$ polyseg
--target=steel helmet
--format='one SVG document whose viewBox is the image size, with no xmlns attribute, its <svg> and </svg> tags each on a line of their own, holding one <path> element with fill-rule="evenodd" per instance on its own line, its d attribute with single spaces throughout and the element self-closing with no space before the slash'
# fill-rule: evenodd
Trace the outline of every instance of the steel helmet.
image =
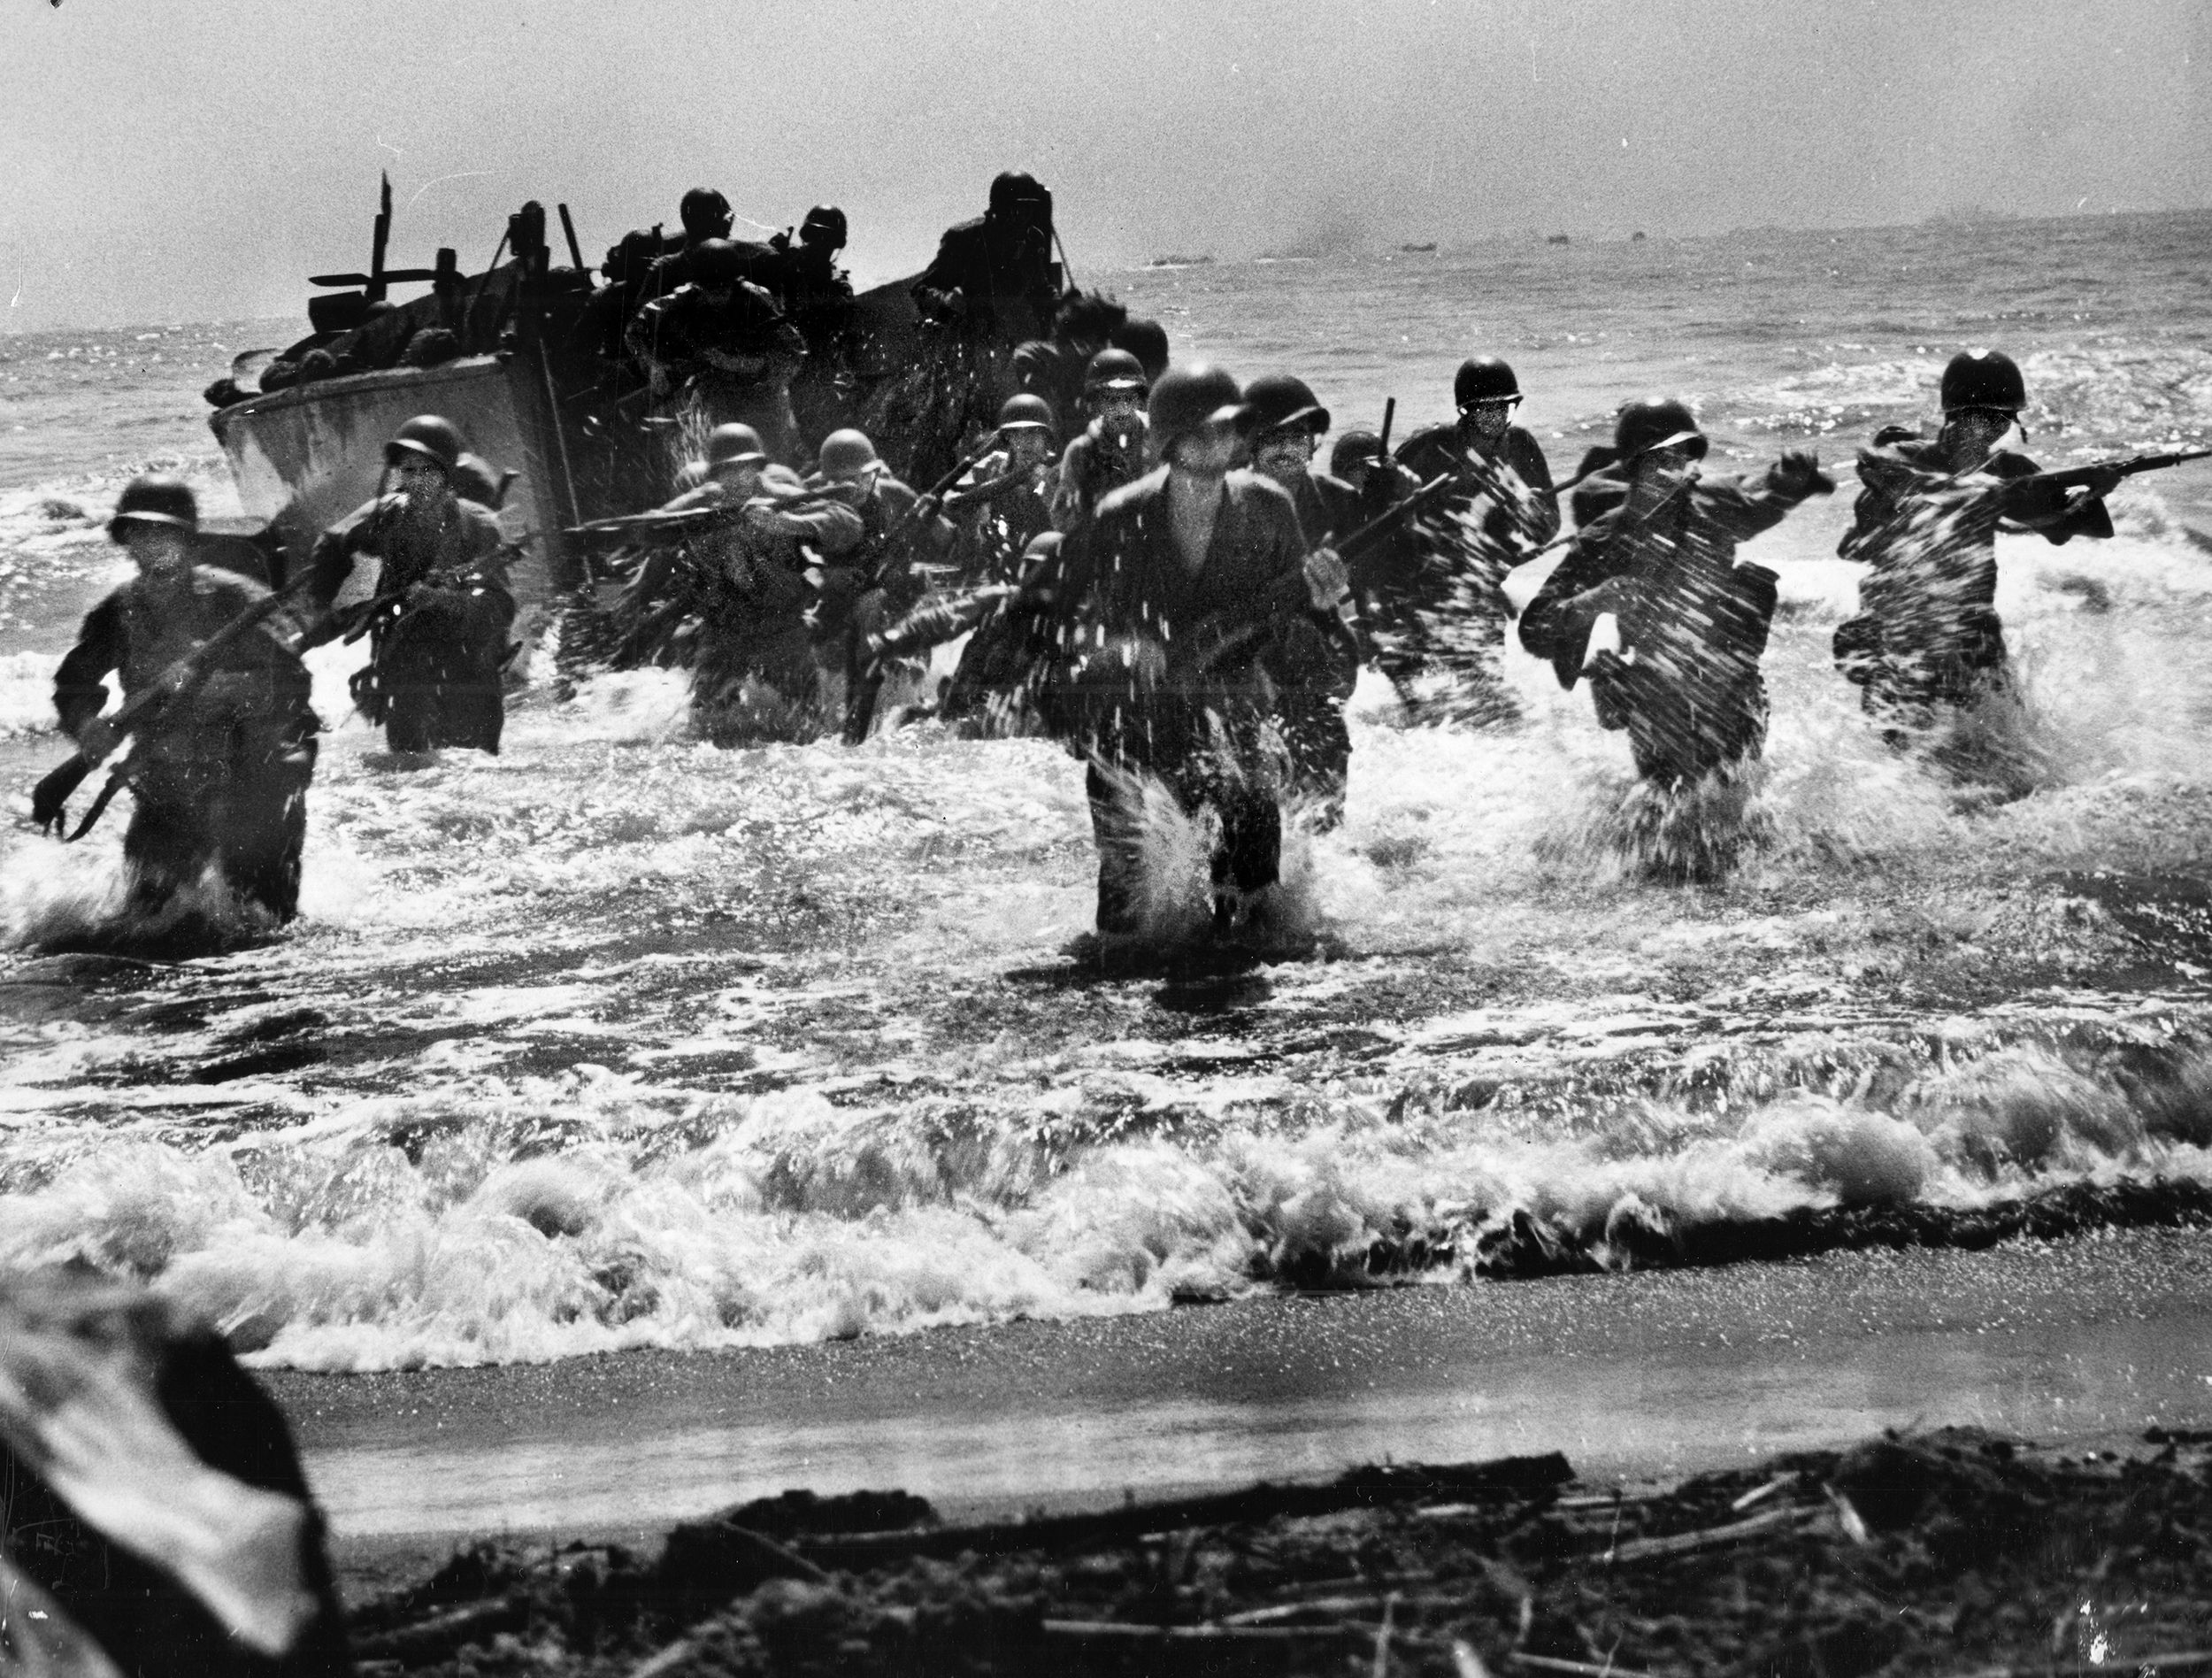
<svg viewBox="0 0 2212 1678">
<path fill-rule="evenodd" d="M 687 233 L 726 233 L 733 222 L 731 207 L 726 196 L 717 189 L 696 187 L 686 192 L 680 202 L 680 219 Z"/>
<path fill-rule="evenodd" d="M 123 489 L 107 528 L 111 538 L 119 543 L 125 538 L 123 527 L 131 522 L 167 525 L 189 532 L 197 530 L 198 520 L 196 496 L 189 486 L 178 478 L 161 474 L 135 477 Z"/>
<path fill-rule="evenodd" d="M 1653 450 L 1678 443 L 1688 443 L 1694 458 L 1703 458 L 1709 446 L 1689 408 L 1677 398 L 1648 398 L 1624 403 L 1617 413 L 1614 450 L 1624 464 Z"/>
<path fill-rule="evenodd" d="M 687 253 L 686 266 L 692 281 L 703 284 L 730 284 L 741 278 L 744 266 L 744 256 L 736 244 L 728 239 L 717 237 L 702 241 Z"/>
<path fill-rule="evenodd" d="M 725 465 L 752 465 L 765 462 L 767 458 L 759 433 L 752 427 L 738 422 L 730 422 L 717 427 L 709 435 L 706 450 L 706 465 L 709 471 Z"/>
<path fill-rule="evenodd" d="M 1171 359 L 1168 335 L 1159 321 L 1147 319 L 1131 319 L 1111 331 L 1109 343 L 1133 354 L 1149 381 L 1156 382 L 1168 368 Z"/>
<path fill-rule="evenodd" d="M 502 473 L 482 457 L 471 451 L 462 455 L 451 476 L 456 494 L 495 512 L 501 508 L 509 485 L 518 474 L 511 472 Z"/>
<path fill-rule="evenodd" d="M 1333 447 L 1330 458 L 1330 470 L 1333 475 L 1343 478 L 1348 469 L 1357 465 L 1376 463 L 1382 456 L 1382 442 L 1378 433 L 1363 428 L 1354 428 L 1342 434 Z"/>
<path fill-rule="evenodd" d="M 1107 389 L 1133 389 L 1141 392 L 1148 386 L 1143 368 L 1133 354 L 1123 349 L 1107 348 L 1100 350 L 1090 358 L 1086 369 L 1085 389 L 1087 393 Z"/>
<path fill-rule="evenodd" d="M 1242 422 L 1249 414 L 1235 381 L 1225 370 L 1206 364 L 1171 367 L 1154 385 L 1149 404 L 1150 444 L 1157 458 L 1165 458 L 1175 443 L 1214 422 Z"/>
<path fill-rule="evenodd" d="M 1940 386 L 1940 405 L 1946 414 L 1961 409 L 1988 409 L 2016 413 L 2027 405 L 2024 380 L 2016 363 L 2001 350 L 1964 351 L 1953 358 L 1943 373 Z"/>
<path fill-rule="evenodd" d="M 1030 393 L 1021 393 L 1008 398 L 999 411 L 997 421 L 999 430 L 1036 427 L 1053 432 L 1056 427 L 1051 406 L 1044 398 Z"/>
<path fill-rule="evenodd" d="M 1048 214 L 1051 207 L 1051 193 L 1025 171 L 1002 172 L 990 184 L 987 204 L 989 212 L 997 215 L 1010 214 L 1024 205 L 1034 205 Z"/>
<path fill-rule="evenodd" d="M 826 236 L 820 242 L 827 242 L 833 250 L 842 249 L 848 241 L 848 226 L 846 215 L 838 206 L 824 204 L 810 208 L 799 229 L 800 239 L 804 242 L 809 230 L 820 229 Z"/>
<path fill-rule="evenodd" d="M 869 437 L 857 428 L 842 428 L 830 434 L 821 444 L 817 461 L 822 478 L 839 482 L 850 482 L 872 467 L 879 467 L 882 464 Z"/>
<path fill-rule="evenodd" d="M 1031 538 L 1025 547 L 1022 558 L 1026 564 L 1055 558 L 1060 552 L 1064 538 L 1064 533 L 1056 531 L 1045 531 Z"/>
<path fill-rule="evenodd" d="M 423 414 L 406 421 L 397 429 L 385 449 L 386 463 L 398 466 L 410 456 L 428 458 L 449 477 L 458 464 L 465 449 L 459 430 L 449 420 L 436 414 Z"/>
<path fill-rule="evenodd" d="M 1256 430 L 1270 431 L 1301 425 L 1318 435 L 1332 428 L 1329 412 L 1318 403 L 1309 385 L 1293 375 L 1271 375 L 1254 381 L 1243 392 Z"/>
<path fill-rule="evenodd" d="M 1496 357 L 1477 357 L 1463 361 L 1455 374 L 1454 383 L 1455 405 L 1462 411 L 1480 402 L 1520 398 L 1521 394 L 1514 371 L 1507 362 Z"/>
</svg>

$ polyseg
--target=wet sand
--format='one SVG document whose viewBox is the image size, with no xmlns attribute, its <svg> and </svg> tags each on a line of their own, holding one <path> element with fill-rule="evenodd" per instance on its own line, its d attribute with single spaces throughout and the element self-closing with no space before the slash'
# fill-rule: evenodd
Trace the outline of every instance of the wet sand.
<svg viewBox="0 0 2212 1678">
<path fill-rule="evenodd" d="M 1363 1461 L 1464 1460 L 1561 1449 L 1586 1481 L 1649 1481 L 1857 1440 L 1883 1427 L 1970 1423 L 2072 1449 L 2112 1449 L 2147 1428 L 2212 1426 L 2212 1235 L 2161 1231 L 2007 1245 L 1984 1253 L 1847 1254 L 1781 1266 L 1287 1297 L 1101 1320 L 1018 1323 L 745 1352 L 618 1355 L 535 1366 L 333 1376 L 270 1371 L 264 1378 L 291 1420 L 334 1528 L 336 1559 L 350 1595 L 416 1575 L 469 1535 L 549 1532 L 647 1543 L 672 1521 L 795 1486 L 826 1492 L 896 1486 L 928 1497 L 949 1520 L 1331 1474 Z"/>
</svg>

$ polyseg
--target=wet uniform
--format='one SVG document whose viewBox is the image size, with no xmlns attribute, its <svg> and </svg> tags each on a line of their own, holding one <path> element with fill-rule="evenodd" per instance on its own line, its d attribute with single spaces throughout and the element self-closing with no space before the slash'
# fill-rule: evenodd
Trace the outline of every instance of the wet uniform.
<svg viewBox="0 0 2212 1678">
<path fill-rule="evenodd" d="M 1737 544 L 1778 522 L 1810 489 L 1786 489 L 1773 473 L 1755 487 L 1728 480 L 1694 479 L 1645 518 L 1631 520 L 1623 504 L 1578 533 L 1565 558 L 1521 616 L 1519 635 L 1526 651 L 1551 661 L 1563 686 L 1571 687 L 1583 673 L 1589 637 L 1597 617 L 1610 610 L 1617 617 L 1624 651 L 1601 655 L 1588 673 L 1599 721 L 1608 728 L 1626 728 L 1640 775 L 1663 788 L 1679 785 L 1758 757 L 1764 739 L 1769 705 L 1760 666 L 1776 602 L 1776 575 L 1763 566 L 1736 563 Z M 1591 592 L 1617 578 L 1628 585 L 1608 600 Z"/>
<path fill-rule="evenodd" d="M 860 519 L 863 535 L 856 545 L 819 567 L 812 631 L 818 666 L 841 674 L 849 704 L 864 678 L 861 643 L 869 635 L 879 634 L 918 602 L 924 585 L 914 567 L 917 493 L 887 470 L 878 472 L 864 494 L 857 484 L 809 485 L 853 510 Z"/>
<path fill-rule="evenodd" d="M 1323 825 L 1333 826 L 1341 814 L 1352 746 L 1342 709 L 1355 689 L 1361 659 L 1361 641 L 1351 625 L 1341 619 L 1325 624 L 1317 618 L 1290 628 L 1276 638 L 1268 653 L 1267 670 L 1278 690 L 1278 712 L 1289 758 L 1294 789 L 1317 802 Z M 1310 548 L 1331 547 L 1363 524 L 1360 497 L 1350 485 L 1315 467 L 1295 478 L 1289 490 L 1301 530 Z"/>
<path fill-rule="evenodd" d="M 1095 419 L 1067 445 L 1051 489 L 1048 508 L 1053 527 L 1066 534 L 1089 520 L 1104 496 L 1139 477 L 1144 472 L 1145 430 L 1141 415 L 1137 427 L 1123 443 L 1108 437 L 1100 420 Z"/>
<path fill-rule="evenodd" d="M 1430 426 L 1412 434 L 1398 450 L 1395 459 L 1422 483 L 1447 472 L 1465 473 L 1464 488 L 1455 486 L 1442 497 L 1442 511 L 1464 515 L 1486 498 L 1481 524 L 1455 542 L 1459 563 L 1441 562 L 1417 529 L 1402 528 L 1379 543 L 1355 571 L 1352 584 L 1365 621 L 1381 634 L 1386 646 L 1376 664 L 1401 689 L 1428 665 L 1418 646 L 1430 632 L 1424 613 L 1471 624 L 1478 645 L 1488 658 L 1495 710 L 1502 718 L 1518 714 L 1518 707 L 1494 666 L 1510 614 L 1502 587 L 1506 573 L 1537 555 L 1559 533 L 1561 519 L 1548 463 L 1534 435 L 1520 426 L 1508 427 L 1494 452 L 1485 451 L 1458 424 Z"/>
<path fill-rule="evenodd" d="M 762 288 L 741 281 L 733 285 L 728 301 L 720 304 L 698 285 L 687 285 L 648 303 L 637 312 L 626 329 L 626 343 L 633 354 L 665 373 L 671 384 L 697 406 L 707 427 L 738 421 L 756 427 L 771 454 L 788 458 L 796 443 L 796 425 L 788 394 L 789 379 L 806 357 L 807 342 Z"/>
<path fill-rule="evenodd" d="M 1993 541 L 2001 520 L 2026 521 L 2053 543 L 2113 534 L 2109 515 L 2100 499 L 2069 505 L 2063 489 L 2019 483 L 2039 471 L 2033 461 L 2008 450 L 1993 454 L 1976 473 L 1954 476 L 1940 443 L 1911 438 L 1882 440 L 1857 458 L 1862 488 L 1838 553 L 1871 567 L 1860 586 L 1861 613 L 1839 626 L 1834 641 L 1835 661 L 1847 678 L 1863 688 L 1863 708 L 1892 725 L 1892 738 L 1933 724 L 1939 707 L 1965 707 L 2007 685 L 2008 654 L 1994 601 L 1998 576 Z"/>
<path fill-rule="evenodd" d="M 494 516 L 480 504 L 455 496 L 434 526 L 408 517 L 408 495 L 396 491 L 365 504 L 325 534 L 313 551 L 311 596 L 326 611 L 364 554 L 379 558 L 378 594 L 407 589 L 404 601 L 382 612 L 371 627 L 371 664 L 354 681 L 355 700 L 372 722 L 383 724 L 393 750 L 415 751 L 439 746 L 475 747 L 496 754 L 503 726 L 503 669 L 512 650 L 508 637 L 517 609 L 506 577 L 511 554 Z"/>
<path fill-rule="evenodd" d="M 214 863 L 227 886 L 284 921 L 296 914 L 306 819 L 305 797 L 317 753 L 318 721 L 310 707 L 310 680 L 296 650 L 298 630 L 280 611 L 218 654 L 213 672 L 196 689 L 137 728 L 126 771 L 135 804 L 122 845 L 140 904 L 153 908 Z M 56 675 L 55 701 L 62 727 L 74 736 L 99 712 L 109 697 L 104 678 L 117 673 L 126 701 L 148 688 L 169 667 L 269 595 L 262 585 L 220 568 L 195 564 L 174 587 L 157 587 L 141 576 L 123 584 L 92 610 Z"/>
<path fill-rule="evenodd" d="M 970 327 L 1012 344 L 1035 339 L 1049 323 L 1058 299 L 1050 261 L 1050 228 L 996 221 L 987 215 L 947 228 L 933 259 L 910 289 L 924 314 L 939 319 L 956 318 L 951 294 L 957 289 L 964 301 L 964 313 L 957 316 Z"/>
<path fill-rule="evenodd" d="M 695 727 L 718 746 L 765 738 L 811 738 L 818 730 L 819 673 L 815 622 L 822 617 L 825 594 L 842 598 L 848 612 L 858 591 L 851 558 L 865 539 L 862 515 L 834 499 L 801 500 L 795 489 L 735 502 L 711 484 L 692 496 L 719 498 L 726 512 L 690 543 L 700 614 L 692 703 Z M 763 528 L 750 516 L 757 512 L 795 515 L 806 527 L 800 533 Z M 820 588 L 807 576 L 810 568 L 820 572 Z M 670 504 L 680 511 L 691 496 Z"/>
<path fill-rule="evenodd" d="M 1063 661 L 1090 660 L 1052 699 L 1051 721 L 1092 758 L 1087 785 L 1100 856 L 1098 928 L 1107 933 L 1136 930 L 1140 834 L 1113 772 L 1146 771 L 1164 782 L 1188 812 L 1212 804 L 1223 829 L 1213 866 L 1216 885 L 1254 893 L 1278 879 L 1280 847 L 1279 778 L 1264 739 L 1274 695 L 1263 666 L 1271 643 L 1283 631 L 1310 627 L 1313 615 L 1302 569 L 1308 549 L 1290 499 L 1277 485 L 1243 471 L 1226 474 L 1205 558 L 1195 570 L 1186 562 L 1174 533 L 1167 468 L 1161 467 L 1105 498 L 1092 523 L 1070 539 L 1071 562 L 1036 594 L 1056 594 Z M 1156 643 L 1165 657 L 1165 674 L 1156 687 L 1141 689 L 1129 666 L 1092 648 L 1125 639 Z"/>
<path fill-rule="evenodd" d="M 962 475 L 951 494 L 966 504 L 953 510 L 961 522 L 953 553 L 964 586 L 1013 581 L 1019 573 L 1022 553 L 1035 536 L 1055 528 L 1049 498 L 1056 480 L 1056 467 L 1049 458 L 1002 483 L 1010 472 L 1010 458 L 1004 450 L 995 450 Z"/>
</svg>

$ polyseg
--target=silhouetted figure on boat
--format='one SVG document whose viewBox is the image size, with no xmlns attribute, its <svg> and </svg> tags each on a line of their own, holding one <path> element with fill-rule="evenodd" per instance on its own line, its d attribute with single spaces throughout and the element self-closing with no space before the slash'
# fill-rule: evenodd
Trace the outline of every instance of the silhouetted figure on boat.
<svg viewBox="0 0 2212 1678">
<path fill-rule="evenodd" d="M 690 413 L 703 430 L 725 423 L 746 423 L 760 433 L 772 457 L 795 458 L 799 438 L 789 393 L 790 380 L 807 357 L 807 343 L 765 290 L 741 277 L 741 254 L 728 240 L 708 240 L 690 254 L 690 282 L 641 306 L 626 330 L 626 344 L 646 373 L 654 398 L 674 412 Z"/>
</svg>

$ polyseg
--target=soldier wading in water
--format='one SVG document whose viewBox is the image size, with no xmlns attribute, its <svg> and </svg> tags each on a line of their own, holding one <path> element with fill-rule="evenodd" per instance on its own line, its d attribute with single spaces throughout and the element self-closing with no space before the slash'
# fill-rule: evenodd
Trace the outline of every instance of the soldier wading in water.
<svg viewBox="0 0 2212 1678">
<path fill-rule="evenodd" d="M 1737 544 L 1773 526 L 1808 496 L 1833 490 L 1811 453 L 1787 450 L 1757 484 L 1701 478 L 1694 466 L 1709 448 L 1686 406 L 1671 399 L 1625 404 L 1617 417 L 1615 451 L 1626 482 L 1626 497 L 1578 532 L 1565 558 L 1521 616 L 1519 634 L 1526 651 L 1551 661 L 1563 688 L 1587 674 L 1601 726 L 1627 732 L 1639 775 L 1657 792 L 1690 791 L 1709 781 L 1732 782 L 1763 751 L 1769 704 L 1760 666 L 1777 601 L 1775 573 L 1736 559 Z M 1660 871 L 1703 879 L 1724 868 L 1734 848 L 1727 835 L 1690 858 L 1661 859 Z M 1619 647 L 1592 650 L 1593 630 L 1608 615 L 1615 620 Z"/>
<path fill-rule="evenodd" d="M 1062 560 L 1024 589 L 1023 609 L 1052 616 L 1064 679 L 1050 702 L 1053 726 L 1091 759 L 1087 787 L 1100 859 L 1096 927 L 1102 935 L 1128 935 L 1143 931 L 1142 783 L 1147 775 L 1161 782 L 1188 817 L 1210 806 L 1219 820 L 1210 867 L 1215 932 L 1234 932 L 1279 875 L 1280 776 L 1265 658 L 1283 633 L 1325 623 L 1347 593 L 1343 566 L 1330 551 L 1309 551 L 1289 496 L 1271 481 L 1232 468 L 1248 413 L 1235 381 L 1223 370 L 1202 366 L 1171 370 L 1153 387 L 1149 435 L 1156 469 L 1104 498 L 1092 520 L 1070 535 Z"/>
<path fill-rule="evenodd" d="M 503 726 L 503 671 L 513 650 L 508 638 L 516 611 L 506 577 L 508 550 L 491 512 L 456 493 L 464 448 L 457 427 L 439 415 L 421 415 L 399 427 L 384 454 L 398 488 L 378 496 L 327 531 L 314 549 L 310 593 L 326 612 L 365 554 L 381 561 L 375 590 L 389 602 L 370 620 L 371 663 L 352 680 L 356 703 L 373 723 L 383 725 L 391 750 L 416 753 L 438 747 L 472 747 L 496 754 Z"/>
<path fill-rule="evenodd" d="M 134 794 L 134 811 L 122 843 L 134 908 L 154 912 L 213 866 L 225 886 L 280 922 L 296 914 L 306 819 L 305 798 L 317 754 L 318 721 L 310 706 L 310 680 L 299 657 L 302 627 L 279 604 L 242 635 L 234 633 L 211 656 L 206 674 L 128 725 L 134 749 L 118 775 Z M 162 688 L 179 664 L 272 597 L 262 583 L 204 561 L 193 491 L 173 479 L 140 478 L 126 487 L 108 530 L 135 564 L 138 573 L 95 606 L 56 675 L 55 701 L 60 721 L 89 764 L 112 752 L 123 730 L 103 712 L 109 674 L 118 674 L 126 704 Z"/>
<path fill-rule="evenodd" d="M 2070 489 L 2035 480 L 2036 463 L 1997 444 L 2016 428 L 2027 397 L 2019 368 L 2002 352 L 1961 353 L 1949 363 L 1941 380 L 1942 427 L 1932 442 L 1901 427 L 1885 428 L 1858 457 L 1862 491 L 1838 553 L 1871 567 L 1861 587 L 1862 613 L 1839 625 L 1833 642 L 1836 662 L 1847 678 L 1863 688 L 1863 704 L 1893 745 L 1902 747 L 2009 687 L 2008 652 L 1994 602 L 1997 577 L 1994 538 L 2001 524 L 2035 532 L 2055 544 L 2078 535 L 2109 536 L 2114 529 L 2102 499 L 2124 474 L 2108 467 L 2070 498 Z"/>
</svg>

